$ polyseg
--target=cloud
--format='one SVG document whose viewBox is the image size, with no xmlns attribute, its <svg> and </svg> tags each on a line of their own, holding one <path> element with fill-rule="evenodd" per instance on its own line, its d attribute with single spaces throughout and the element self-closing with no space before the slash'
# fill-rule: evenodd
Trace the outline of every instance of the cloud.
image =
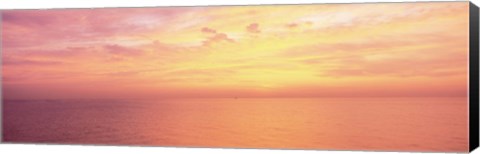
<svg viewBox="0 0 480 154">
<path fill-rule="evenodd" d="M 170 71 L 166 74 L 168 75 L 179 76 L 213 76 L 229 74 L 235 73 L 235 71 L 227 68 L 210 68 L 208 69 L 181 69 Z"/>
<path fill-rule="evenodd" d="M 246 28 L 248 32 L 253 33 L 260 33 L 261 32 L 259 28 L 259 24 L 257 23 L 253 23 L 251 24 L 246 27 Z"/>
<path fill-rule="evenodd" d="M 137 75 L 143 72 L 144 71 L 116 71 L 118 72 L 102 73 L 101 75 L 111 76 L 116 77 L 129 77 L 135 75 Z"/>
<path fill-rule="evenodd" d="M 104 45 L 103 48 L 108 52 L 112 54 L 118 55 L 133 56 L 137 56 L 142 54 L 143 52 L 140 50 L 128 47 L 123 46 L 116 44 L 112 44 L 114 45 Z"/>
<path fill-rule="evenodd" d="M 206 27 L 205 27 L 201 29 L 202 32 L 207 33 L 216 33 L 217 31 L 213 29 Z"/>
<path fill-rule="evenodd" d="M 13 50 L 7 49 L 4 54 L 5 55 L 19 57 L 41 58 L 45 59 L 63 58 L 70 58 L 75 57 L 86 54 L 90 54 L 94 52 L 96 48 L 88 46 L 84 46 L 86 47 L 67 47 L 59 49 L 40 49 L 42 48 L 36 49 L 25 49 Z"/>
<path fill-rule="evenodd" d="M 13 24 L 19 26 L 31 27 L 40 26 L 47 26 L 55 22 L 58 19 L 49 17 L 47 16 L 52 15 L 51 12 L 41 12 L 35 13 L 38 11 L 17 11 L 13 10 L 15 11 L 4 11 L 2 17 L 4 23 L 9 24 Z"/>
<path fill-rule="evenodd" d="M 294 22 L 286 24 L 285 25 L 286 28 L 291 29 L 297 29 L 303 27 L 303 28 L 310 27 L 313 25 L 313 22 L 309 21 L 303 21 L 301 22 Z"/>
<path fill-rule="evenodd" d="M 356 52 L 355 49 L 349 50 L 335 50 L 331 51 L 308 49 L 312 51 L 297 55 L 293 54 L 288 56 L 298 59 L 297 62 L 313 67 L 318 68 L 317 73 L 319 77 L 373 77 L 386 76 L 399 78 L 421 76 L 426 77 L 439 78 L 443 77 L 464 75 L 467 71 L 465 57 L 467 57 L 467 52 L 462 52 L 462 49 L 452 45 L 425 47 L 409 46 L 404 46 L 381 48 L 372 50 L 359 48 Z M 405 51 L 402 47 L 409 49 Z M 306 53 L 310 53 L 308 56 Z"/>
<path fill-rule="evenodd" d="M 297 28 L 299 25 L 295 23 L 289 23 L 291 24 L 287 24 L 286 27 L 289 28 Z"/>
<path fill-rule="evenodd" d="M 234 70 L 227 68 L 210 68 L 198 69 L 190 68 L 187 68 L 183 69 L 178 69 L 167 71 L 166 72 L 162 74 L 161 80 L 165 82 L 193 82 L 191 81 L 198 82 L 210 82 L 219 81 L 224 79 L 228 76 L 232 75 L 236 73 L 236 70 Z"/>
<path fill-rule="evenodd" d="M 210 38 L 210 40 L 215 41 L 220 41 L 224 40 L 229 42 L 233 42 L 233 39 L 229 38 L 227 34 L 223 33 L 219 33 Z"/>
<path fill-rule="evenodd" d="M 461 66 L 466 66 L 468 62 L 462 61 L 467 56 L 464 54 L 456 54 L 448 56 L 435 56 L 427 58 L 416 58 L 404 57 L 392 58 L 381 60 L 375 61 L 371 61 L 364 59 L 353 62 L 346 60 L 341 63 L 335 68 L 325 71 L 327 72 L 321 75 L 326 76 L 345 77 L 366 76 L 389 76 L 402 77 L 421 76 L 442 77 L 456 75 L 463 75 L 467 72 L 467 68 Z"/>
<path fill-rule="evenodd" d="M 213 44 L 211 43 L 227 42 L 231 43 L 236 42 L 233 39 L 229 38 L 229 37 L 227 34 L 223 33 L 215 33 L 212 37 L 208 37 L 207 40 L 203 41 L 203 45 L 208 45 L 206 46 Z"/>
<path fill-rule="evenodd" d="M 233 39 L 229 38 L 229 36 L 225 33 L 218 32 L 217 30 L 206 27 L 203 27 L 201 30 L 202 32 L 210 35 L 207 39 L 203 41 L 203 45 L 209 45 L 213 43 L 220 42 L 231 42 L 229 43 L 236 42 Z"/>
<path fill-rule="evenodd" d="M 409 22 L 418 23 L 419 20 L 425 21 L 443 16 L 444 17 L 449 18 L 453 16 L 466 15 L 461 13 L 465 10 L 464 4 L 458 3 L 444 3 L 440 4 L 424 3 L 418 3 L 414 4 L 410 3 L 396 4 L 396 7 L 390 7 L 393 5 L 384 3 L 386 4 L 376 4 L 375 9 L 372 9 L 372 4 L 344 5 L 332 5 L 331 11 L 314 11 L 310 14 L 306 14 L 302 17 L 298 18 L 295 22 L 301 22 L 308 21 L 317 23 L 313 27 L 318 30 L 330 31 L 343 29 L 350 30 L 353 28 L 366 28 L 380 25 L 398 23 L 404 23 Z M 435 26 L 431 27 L 435 29 Z"/>
<path fill-rule="evenodd" d="M 15 48 L 28 47 L 49 44 L 72 44 L 78 42 L 82 43 L 111 40 L 121 37 L 132 37 L 144 34 L 149 34 L 153 31 L 159 31 L 170 25 L 165 23 L 173 22 L 177 17 L 188 12 L 198 10 L 194 8 L 177 8 L 173 9 L 167 8 L 123 8 L 121 9 L 109 8 L 107 9 L 72 9 L 50 10 L 10 10 L 2 11 L 2 26 L 3 32 L 2 36 L 4 39 L 3 45 L 8 48 Z"/>
<path fill-rule="evenodd" d="M 172 53 L 174 52 L 188 50 L 188 47 L 179 46 L 179 45 L 170 44 L 161 42 L 157 40 L 155 40 L 150 43 L 143 46 L 141 47 L 144 47 L 148 49 L 151 49 L 156 52 L 160 52 L 164 55 L 166 55 L 166 53 Z"/>
<path fill-rule="evenodd" d="M 24 59 L 12 58 L 4 57 L 3 60 L 3 65 L 19 65 L 34 66 L 51 65 L 56 65 L 63 64 L 62 62 L 58 61 L 44 60 L 40 60 Z"/>
</svg>

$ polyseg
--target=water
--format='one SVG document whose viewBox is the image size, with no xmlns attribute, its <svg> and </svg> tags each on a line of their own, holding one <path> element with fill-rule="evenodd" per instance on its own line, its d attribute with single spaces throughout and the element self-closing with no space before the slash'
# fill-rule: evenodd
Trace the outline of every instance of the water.
<svg viewBox="0 0 480 154">
<path fill-rule="evenodd" d="M 259 148 L 359 150 L 394 151 L 430 151 L 463 152 L 468 151 L 468 111 L 467 98 L 445 98 L 282 98 L 194 99 L 136 100 L 72 100 L 4 101 L 3 124 L 4 141 L 12 142 L 59 143 L 74 144 L 99 144 L 190 147 Z"/>
</svg>

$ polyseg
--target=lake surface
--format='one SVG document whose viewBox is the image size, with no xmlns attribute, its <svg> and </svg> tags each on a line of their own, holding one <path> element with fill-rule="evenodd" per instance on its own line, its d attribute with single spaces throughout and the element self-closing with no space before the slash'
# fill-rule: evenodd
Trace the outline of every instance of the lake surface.
<svg viewBox="0 0 480 154">
<path fill-rule="evenodd" d="M 463 152 L 468 151 L 468 106 L 466 97 L 458 98 L 442 97 L 444 98 L 280 98 L 190 99 L 138 100 L 41 100 L 3 101 L 3 136 L 5 142 L 21 142 L 79 144 L 99 144 L 157 146 L 196 147 L 253 148 L 305 149 L 400 151 L 434 151 Z"/>
</svg>

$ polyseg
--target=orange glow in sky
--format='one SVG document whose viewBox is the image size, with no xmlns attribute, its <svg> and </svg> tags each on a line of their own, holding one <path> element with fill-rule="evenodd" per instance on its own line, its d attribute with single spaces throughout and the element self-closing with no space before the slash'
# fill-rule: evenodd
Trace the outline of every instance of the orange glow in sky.
<svg viewBox="0 0 480 154">
<path fill-rule="evenodd" d="M 436 2 L 429 3 L 326 4 L 314 5 L 228 6 L 206 7 L 111 8 L 103 9 L 8 10 L 2 11 L 2 33 L 3 91 L 5 99 L 86 98 L 153 98 L 176 97 L 342 97 L 375 96 L 381 97 L 396 96 L 467 96 L 468 36 L 468 2 Z"/>
</svg>

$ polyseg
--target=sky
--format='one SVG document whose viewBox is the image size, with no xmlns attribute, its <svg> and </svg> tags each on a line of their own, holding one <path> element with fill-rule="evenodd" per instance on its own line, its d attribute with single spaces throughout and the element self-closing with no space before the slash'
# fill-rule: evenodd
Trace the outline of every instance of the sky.
<svg viewBox="0 0 480 154">
<path fill-rule="evenodd" d="M 95 9 L 6 10 L 2 11 L 2 74 L 3 98 L 8 99 L 112 98 L 256 97 L 428 97 L 445 96 L 466 97 L 468 84 L 468 2 L 417 3 L 327 4 L 311 5 L 216 6 L 202 7 L 107 8 Z"/>
</svg>

